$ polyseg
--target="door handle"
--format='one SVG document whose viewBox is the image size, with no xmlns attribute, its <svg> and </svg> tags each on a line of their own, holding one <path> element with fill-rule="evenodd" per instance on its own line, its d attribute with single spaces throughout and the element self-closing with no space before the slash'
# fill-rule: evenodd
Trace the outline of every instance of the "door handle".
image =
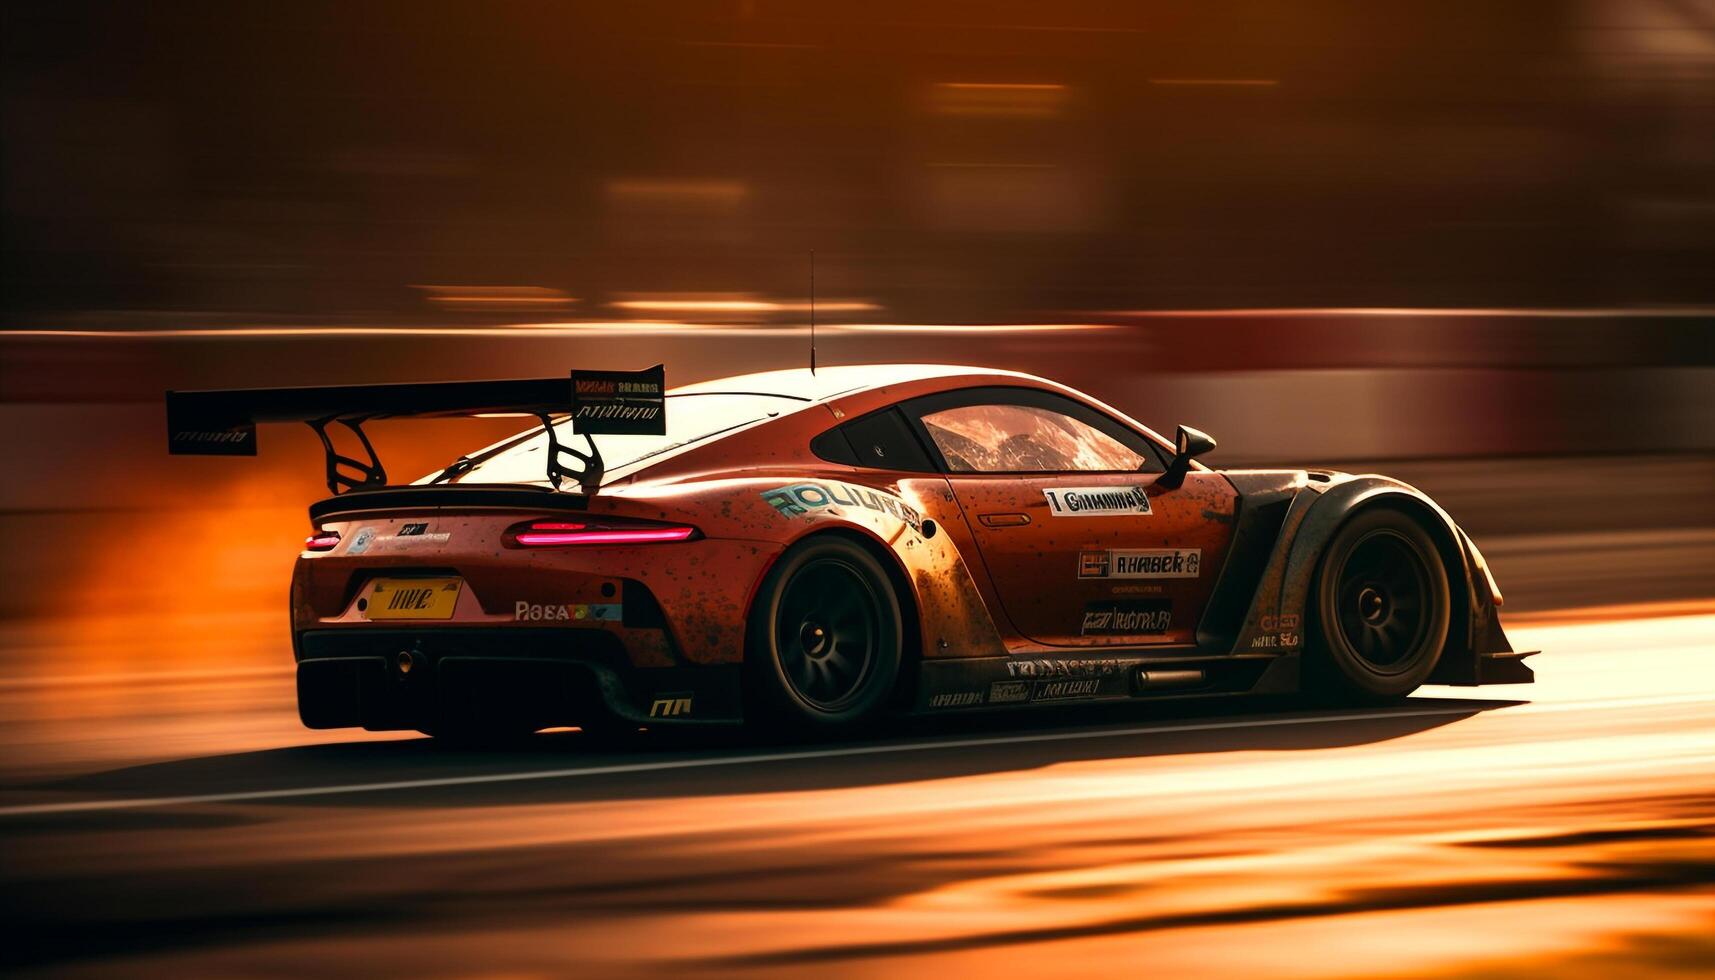
<svg viewBox="0 0 1715 980">
<path fill-rule="evenodd" d="M 979 521 L 986 527 L 1014 527 L 1028 525 L 1030 521 L 1029 515 L 1022 513 L 992 513 L 992 514 L 979 514 Z"/>
</svg>

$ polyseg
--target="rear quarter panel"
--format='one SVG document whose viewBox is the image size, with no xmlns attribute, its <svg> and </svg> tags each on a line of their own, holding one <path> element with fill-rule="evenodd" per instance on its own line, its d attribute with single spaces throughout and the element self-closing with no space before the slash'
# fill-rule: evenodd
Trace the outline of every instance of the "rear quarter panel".
<svg viewBox="0 0 1715 980">
<path fill-rule="evenodd" d="M 919 648 L 924 656 L 982 656 L 1007 652 L 956 537 L 957 511 L 942 477 L 919 474 L 882 473 L 823 463 L 814 467 L 800 459 L 800 466 L 780 469 L 771 475 L 694 479 L 670 485 L 643 483 L 616 497 L 695 523 L 712 539 L 753 542 L 765 550 L 768 561 L 755 568 L 739 610 L 721 609 L 740 624 L 768 567 L 786 549 L 814 533 L 840 533 L 860 537 L 891 556 L 916 626 Z M 694 595 L 685 595 L 683 601 L 694 605 Z"/>
</svg>

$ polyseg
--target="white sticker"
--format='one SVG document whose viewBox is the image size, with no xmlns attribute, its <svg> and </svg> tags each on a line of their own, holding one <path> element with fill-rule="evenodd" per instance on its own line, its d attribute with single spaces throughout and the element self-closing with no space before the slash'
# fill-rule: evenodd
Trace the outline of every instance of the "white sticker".
<svg viewBox="0 0 1715 980">
<path fill-rule="evenodd" d="M 1149 579 L 1154 578 L 1196 578 L 1200 576 L 1201 549 L 1167 549 L 1117 550 L 1080 552 L 1079 578 Z"/>
<path fill-rule="evenodd" d="M 347 555 L 361 555 L 368 549 L 375 536 L 375 529 L 371 527 L 364 527 L 359 529 L 347 548 Z"/>
<path fill-rule="evenodd" d="M 573 620 L 585 620 L 618 621 L 622 620 L 622 607 L 618 604 L 536 604 L 520 600 L 515 603 L 514 621 Z"/>
<path fill-rule="evenodd" d="M 1149 499 L 1142 487 L 1136 486 L 1045 488 L 1043 493 L 1048 503 L 1051 516 L 1096 516 L 1149 515 L 1151 511 Z"/>
</svg>

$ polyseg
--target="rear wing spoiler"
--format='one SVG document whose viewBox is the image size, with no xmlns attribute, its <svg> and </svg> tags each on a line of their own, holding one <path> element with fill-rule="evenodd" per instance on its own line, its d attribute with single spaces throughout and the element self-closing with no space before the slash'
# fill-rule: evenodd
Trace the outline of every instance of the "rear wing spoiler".
<svg viewBox="0 0 1715 980">
<path fill-rule="evenodd" d="M 565 477 L 575 478 L 587 494 L 598 488 L 604 469 L 594 434 L 665 434 L 664 366 L 639 371 L 571 371 L 569 377 L 481 381 L 241 389 L 165 392 L 169 453 L 175 455 L 256 456 L 258 422 L 304 422 L 316 433 L 324 448 L 328 489 L 335 495 L 354 489 L 387 485 L 386 472 L 362 426 L 372 419 L 408 417 L 442 418 L 494 415 L 534 415 L 548 436 L 547 479 L 556 490 Z M 327 429 L 336 423 L 356 436 L 364 458 L 339 453 Z M 561 445 L 554 427 L 568 418 L 587 444 L 587 452 Z M 436 477 L 437 483 L 470 469 L 478 460 L 463 457 Z M 579 463 L 568 467 L 565 456 Z"/>
</svg>

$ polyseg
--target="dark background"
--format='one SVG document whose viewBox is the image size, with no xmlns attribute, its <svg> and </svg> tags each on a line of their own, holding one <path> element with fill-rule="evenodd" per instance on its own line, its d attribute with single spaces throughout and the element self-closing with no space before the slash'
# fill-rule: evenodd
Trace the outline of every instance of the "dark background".
<svg viewBox="0 0 1715 980">
<path fill-rule="evenodd" d="M 891 319 L 975 321 L 1142 308 L 1702 305 L 1715 296 L 1715 4 L 1695 0 L 1112 3 L 813 3 L 728 0 L 697 3 L 8 4 L 4 35 L 4 292 L 11 323 L 54 322 L 91 310 L 279 318 L 419 317 L 449 313 L 422 285 L 536 286 L 576 300 L 555 309 L 606 316 L 615 298 L 666 291 L 797 297 L 814 247 L 827 296 L 866 299 Z"/>
</svg>

